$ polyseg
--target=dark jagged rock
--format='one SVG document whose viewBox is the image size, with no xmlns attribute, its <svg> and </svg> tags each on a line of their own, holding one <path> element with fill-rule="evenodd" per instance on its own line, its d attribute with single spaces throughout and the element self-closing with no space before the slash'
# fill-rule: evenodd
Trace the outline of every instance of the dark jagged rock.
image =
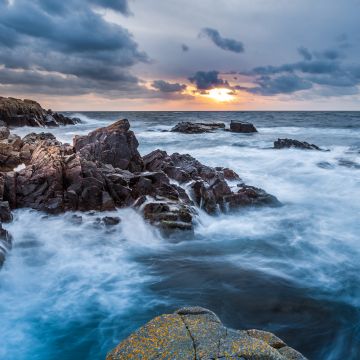
<svg viewBox="0 0 360 360">
<path fill-rule="evenodd" d="M 80 152 L 83 157 L 90 161 L 97 161 L 104 164 L 109 164 L 117 168 L 128 170 L 132 172 L 141 171 L 143 167 L 142 159 L 137 149 L 139 144 L 133 132 L 129 130 L 130 126 L 128 120 L 124 119 L 116 122 L 107 127 L 98 129 L 85 136 L 76 136 L 74 139 L 74 146 L 77 152 Z"/>
<path fill-rule="evenodd" d="M 163 359 L 170 360 L 203 360 L 212 359 L 216 360 L 227 359 L 288 360 L 307 360 L 300 353 L 286 345 L 283 341 L 271 333 L 257 330 L 234 330 L 225 327 L 214 313 L 201 307 L 188 307 L 179 310 L 172 314 L 166 314 L 155 318 L 132 334 L 107 355 L 106 360 L 138 359 L 147 360 Z"/>
<path fill-rule="evenodd" d="M 9 163 L 9 156 L 7 160 L 7 172 L 0 173 L 0 201 L 8 203 L 11 209 L 27 207 L 55 214 L 67 211 L 102 211 L 113 210 L 117 207 L 133 206 L 141 212 L 146 220 L 167 232 L 175 230 L 192 230 L 196 205 L 211 214 L 250 205 L 269 205 L 276 203 L 276 199 L 262 190 L 252 187 L 230 188 L 226 180 L 240 181 L 240 177 L 231 169 L 223 168 L 212 168 L 202 164 L 191 156 L 175 153 L 169 156 L 165 151 L 157 150 L 143 157 L 137 151 L 138 143 L 133 132 L 129 130 L 129 121 L 120 120 L 109 126 L 93 131 L 86 136 L 76 137 L 73 145 L 59 143 L 53 135 L 45 133 L 27 135 L 22 139 L 10 135 L 3 143 L 10 148 L 15 160 Z M 3 212 L 5 220 L 8 208 L 4 203 Z M 19 163 L 25 166 L 11 171 Z"/>
<path fill-rule="evenodd" d="M 232 120 L 230 124 L 230 130 L 231 132 L 244 133 L 253 133 L 257 132 L 257 131 L 256 127 L 252 124 L 247 122 L 239 121 Z"/>
<path fill-rule="evenodd" d="M 113 226 L 118 225 L 121 221 L 122 220 L 118 217 L 106 216 L 101 219 L 102 223 L 107 226 Z"/>
<path fill-rule="evenodd" d="M 317 150 L 321 151 L 322 149 L 315 145 L 304 141 L 300 141 L 292 139 L 280 139 L 280 138 L 274 142 L 274 147 L 275 149 L 294 148 L 309 150 Z"/>
<path fill-rule="evenodd" d="M 0 121 L 4 122 L 9 127 L 20 127 L 24 126 L 39 127 L 57 127 L 61 125 L 73 125 L 81 121 L 76 118 L 70 118 L 66 117 L 61 114 L 53 112 L 50 110 L 46 110 L 41 107 L 40 104 L 32 100 L 27 99 L 23 100 L 11 98 L 0 97 Z"/>
<path fill-rule="evenodd" d="M 241 189 L 236 192 L 231 191 L 226 179 L 237 180 L 241 178 L 232 170 L 225 168 L 212 168 L 202 164 L 191 156 L 187 154 L 183 155 L 175 153 L 170 156 L 165 152 L 160 150 L 156 150 L 143 157 L 145 168 L 150 171 L 162 171 L 166 173 L 168 177 L 182 184 L 186 184 L 191 191 L 192 199 L 198 206 L 210 214 L 214 214 L 219 210 L 224 211 L 251 205 L 275 205 L 279 204 L 278 200 L 264 191 L 254 187 L 247 187 L 243 184 Z"/>
<path fill-rule="evenodd" d="M 8 232 L 7 230 L 3 229 L 1 222 L 0 224 L 0 268 L 1 268 L 5 260 L 7 253 L 11 250 L 12 244 L 12 237 Z"/>
<path fill-rule="evenodd" d="M 11 213 L 11 210 L 8 201 L 0 201 L 0 222 L 8 222 L 12 221 L 13 217 Z"/>
<path fill-rule="evenodd" d="M 178 132 L 188 134 L 195 134 L 211 132 L 215 130 L 221 129 L 225 129 L 225 124 L 223 123 L 200 123 L 184 122 L 180 122 L 169 131 L 174 132 Z"/>
</svg>

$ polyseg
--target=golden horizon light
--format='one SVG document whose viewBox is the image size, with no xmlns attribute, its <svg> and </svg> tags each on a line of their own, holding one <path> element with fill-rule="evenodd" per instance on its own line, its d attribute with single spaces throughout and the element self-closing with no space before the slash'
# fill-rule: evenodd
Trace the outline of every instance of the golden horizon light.
<svg viewBox="0 0 360 360">
<path fill-rule="evenodd" d="M 235 97 L 232 90 L 227 88 L 215 88 L 210 90 L 209 90 L 207 94 L 203 96 L 205 96 L 217 102 L 230 102 L 235 100 Z"/>
</svg>

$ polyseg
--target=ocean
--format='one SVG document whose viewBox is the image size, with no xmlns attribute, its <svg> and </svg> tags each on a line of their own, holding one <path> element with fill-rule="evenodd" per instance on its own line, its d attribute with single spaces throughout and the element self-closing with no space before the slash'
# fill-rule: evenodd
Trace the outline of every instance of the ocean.
<svg viewBox="0 0 360 360">
<path fill-rule="evenodd" d="M 97 214 L 85 213 L 82 225 L 72 223 L 72 214 L 52 216 L 26 209 L 14 211 L 14 222 L 3 226 L 14 236 L 13 248 L 0 272 L 0 334 L 0 359 L 12 360 L 85 359 L 104 359 L 107 352 L 133 331 L 155 316 L 175 310 L 185 305 L 200 305 L 217 313 L 226 326 L 238 329 L 256 328 L 271 331 L 312 360 L 360 359 L 360 112 L 80 112 L 65 114 L 80 117 L 83 124 L 48 130 L 62 141 L 71 142 L 74 135 L 83 134 L 121 118 L 128 118 L 139 142 L 139 150 L 142 155 L 159 148 L 169 152 L 189 153 L 206 165 L 228 167 L 238 172 L 245 183 L 259 187 L 274 195 L 283 203 L 283 207 L 246 209 L 230 214 L 211 216 L 199 211 L 194 236 L 172 240 L 164 238 L 132 209 L 121 209 L 115 212 L 123 221 L 109 230 L 94 224 Z M 253 122 L 260 132 L 253 134 L 240 134 L 222 131 L 206 134 L 190 135 L 168 132 L 171 127 L 181 121 L 224 122 L 228 125 L 231 120 L 243 120 Z M 272 150 L 273 140 L 286 137 L 310 142 L 331 151 L 325 152 L 292 149 Z M 20 128 L 13 131 L 21 135 L 44 129 Z"/>
</svg>

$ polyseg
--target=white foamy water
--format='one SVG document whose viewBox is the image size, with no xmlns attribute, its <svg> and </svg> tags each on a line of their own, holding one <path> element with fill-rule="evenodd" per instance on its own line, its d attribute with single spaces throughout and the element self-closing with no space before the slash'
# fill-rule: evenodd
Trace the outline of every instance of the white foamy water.
<svg viewBox="0 0 360 360">
<path fill-rule="evenodd" d="M 226 166 L 235 170 L 247 184 L 257 186 L 276 196 L 284 205 L 278 208 L 245 209 L 236 213 L 213 217 L 200 212 L 194 238 L 173 242 L 163 239 L 132 210 L 119 210 L 122 223 L 112 229 L 92 224 L 98 215 L 86 215 L 82 225 L 72 223 L 71 214 L 51 218 L 26 210 L 15 211 L 15 221 L 5 227 L 14 235 L 14 247 L 0 274 L 0 292 L 1 334 L 9 334 L 0 345 L 0 359 L 103 359 L 108 350 L 137 327 L 157 314 L 173 310 L 185 304 L 200 305 L 216 311 L 227 325 L 237 328 L 261 328 L 275 332 L 311 359 L 328 360 L 346 359 L 355 360 L 360 352 L 360 287 L 359 283 L 360 259 L 360 114 L 354 113 L 87 113 L 84 124 L 51 130 L 60 140 L 71 142 L 73 134 L 82 134 L 122 117 L 128 117 L 140 144 L 139 150 L 143 155 L 157 148 L 172 152 L 189 153 L 209 166 Z M 245 135 L 219 131 L 210 134 L 192 135 L 163 132 L 179 121 L 229 121 L 235 117 L 253 121 L 260 131 L 255 135 Z M 289 137 L 314 143 L 331 151 L 274 150 L 271 143 L 279 137 Z M 30 129 L 19 129 L 22 135 Z"/>
</svg>

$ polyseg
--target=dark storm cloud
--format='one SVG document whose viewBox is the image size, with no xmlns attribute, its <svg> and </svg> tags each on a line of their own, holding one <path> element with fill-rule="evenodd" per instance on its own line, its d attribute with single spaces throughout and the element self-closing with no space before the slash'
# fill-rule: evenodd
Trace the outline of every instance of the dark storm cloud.
<svg viewBox="0 0 360 360">
<path fill-rule="evenodd" d="M 278 77 L 262 76 L 256 80 L 257 87 L 250 89 L 249 92 L 262 95 L 268 96 L 280 94 L 288 94 L 293 93 L 297 91 L 311 89 L 313 85 L 310 81 L 305 80 L 293 74 L 283 75 Z"/>
<path fill-rule="evenodd" d="M 209 38 L 215 45 L 224 50 L 233 52 L 237 53 L 241 53 L 244 52 L 244 46 L 242 42 L 229 38 L 225 38 L 221 36 L 218 30 L 211 28 L 205 28 L 200 31 L 200 36 L 205 36 Z"/>
<path fill-rule="evenodd" d="M 166 81 L 162 80 L 156 80 L 150 85 L 154 88 L 162 92 L 168 93 L 179 92 L 180 92 L 186 89 L 187 87 L 186 85 L 177 83 L 170 83 Z"/>
<path fill-rule="evenodd" d="M 182 43 L 181 48 L 183 52 L 188 52 L 189 51 L 189 47 L 185 44 L 183 44 Z"/>
<path fill-rule="evenodd" d="M 12 84 L 22 86 L 17 72 L 27 71 L 23 81 L 25 85 L 30 87 L 31 83 L 26 81 L 30 75 L 33 79 L 33 92 L 41 91 L 38 87 L 41 79 L 41 88 L 47 88 L 45 83 L 48 78 L 48 88 L 57 83 L 53 91 L 62 94 L 72 90 L 66 88 L 71 86 L 80 92 L 111 93 L 118 91 L 123 95 L 128 85 L 130 93 L 138 90 L 139 94 L 145 91 L 137 78 L 129 73 L 130 67 L 137 63 L 148 61 L 147 55 L 139 50 L 137 44 L 130 33 L 121 26 L 105 21 L 103 17 L 89 5 L 116 11 L 125 15 L 129 14 L 128 2 L 124 0 L 76 0 L 72 1 L 52 0 L 36 0 L 32 1 L 16 0 L 10 5 L 0 0 L 0 64 L 7 70 L 11 69 L 16 71 L 2 71 L 0 82 L 8 86 Z M 60 74 L 63 80 L 56 78 Z"/>
<path fill-rule="evenodd" d="M 196 85 L 197 89 L 200 90 L 207 90 L 211 89 L 215 87 L 230 87 L 228 82 L 227 81 L 220 78 L 219 77 L 219 72 L 217 71 L 211 71 L 207 72 L 203 71 L 198 71 L 195 75 L 189 78 L 190 82 Z"/>
<path fill-rule="evenodd" d="M 247 88 L 248 92 L 266 95 L 287 94 L 303 90 L 311 89 L 315 85 L 332 87 L 331 93 L 334 94 L 337 87 L 339 90 L 339 95 L 352 94 L 358 91 L 357 86 L 360 85 L 360 66 L 349 65 L 343 61 L 345 55 L 338 49 L 327 49 L 323 51 L 310 52 L 307 48 L 302 47 L 297 50 L 305 60 L 299 62 L 283 64 L 278 66 L 269 66 L 257 67 L 246 73 L 241 73 L 247 75 L 254 76 L 254 82 L 258 85 L 254 88 Z M 323 91 L 323 94 L 328 94 L 330 91 Z"/>
</svg>

